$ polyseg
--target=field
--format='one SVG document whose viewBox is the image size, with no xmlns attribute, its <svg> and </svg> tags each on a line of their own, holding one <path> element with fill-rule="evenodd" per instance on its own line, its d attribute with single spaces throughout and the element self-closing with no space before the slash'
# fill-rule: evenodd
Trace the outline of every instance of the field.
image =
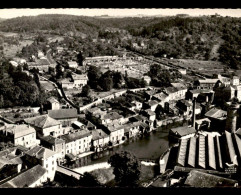
<svg viewBox="0 0 241 195">
<path fill-rule="evenodd" d="M 129 62 L 126 63 L 124 62 L 112 64 L 108 67 L 107 68 L 101 67 L 101 70 L 103 73 L 109 70 L 113 71 L 117 71 L 122 73 L 124 76 L 126 72 L 127 73 L 129 77 L 140 78 L 144 75 L 143 74 L 149 71 L 149 65 L 138 62 L 136 62 L 132 61 L 131 63 Z"/>
<path fill-rule="evenodd" d="M 24 41 L 20 41 L 19 44 L 20 45 L 10 45 L 5 43 L 3 44 L 4 48 L 3 53 L 4 51 L 5 56 L 11 58 L 15 57 L 17 52 L 20 52 L 24 46 L 32 44 L 34 42 L 31 40 L 22 40 Z"/>
</svg>

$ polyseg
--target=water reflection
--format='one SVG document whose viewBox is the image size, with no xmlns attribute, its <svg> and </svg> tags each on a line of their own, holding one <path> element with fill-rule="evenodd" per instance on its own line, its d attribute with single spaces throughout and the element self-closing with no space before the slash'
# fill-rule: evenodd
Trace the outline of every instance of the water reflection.
<svg viewBox="0 0 241 195">
<path fill-rule="evenodd" d="M 70 168 L 76 168 L 84 166 L 91 165 L 108 161 L 109 157 L 118 151 L 129 151 L 133 153 L 134 155 L 140 159 L 159 159 L 162 153 L 163 154 L 171 145 L 175 144 L 168 141 L 168 133 L 170 129 L 170 128 L 184 125 L 184 123 L 176 123 L 174 124 L 170 124 L 166 126 L 158 128 L 157 131 L 154 131 L 147 135 L 135 138 L 128 140 L 123 144 L 107 150 L 84 157 L 80 158 L 73 162 L 68 162 L 68 163 L 64 165 Z"/>
</svg>

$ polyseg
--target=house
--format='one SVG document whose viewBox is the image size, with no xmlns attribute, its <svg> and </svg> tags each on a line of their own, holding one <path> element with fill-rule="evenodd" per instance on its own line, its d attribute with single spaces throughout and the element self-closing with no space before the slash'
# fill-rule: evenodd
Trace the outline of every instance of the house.
<svg viewBox="0 0 241 195">
<path fill-rule="evenodd" d="M 70 69 L 71 68 L 77 68 L 78 66 L 77 62 L 75 61 L 68 61 L 67 63 Z"/>
<path fill-rule="evenodd" d="M 227 111 L 226 111 L 219 109 L 218 109 L 214 107 L 215 108 L 213 108 L 207 112 L 205 113 L 205 117 L 206 117 L 211 120 L 210 128 L 213 129 L 220 131 L 226 130 L 225 129 L 226 122 L 227 116 Z"/>
<path fill-rule="evenodd" d="M 37 55 L 39 59 L 43 57 L 44 57 L 44 53 L 42 51 L 38 51 L 38 54 Z"/>
<path fill-rule="evenodd" d="M 144 90 L 144 95 L 147 101 L 148 100 L 152 99 L 152 96 L 157 92 L 154 90 L 146 90 L 145 92 Z"/>
<path fill-rule="evenodd" d="M 124 125 L 124 133 L 126 137 L 127 135 L 127 138 L 133 137 L 139 134 L 140 132 L 140 130 L 141 122 L 135 122 L 131 123 L 128 123 Z"/>
<path fill-rule="evenodd" d="M 235 91 L 235 96 L 240 102 L 241 100 L 241 85 L 234 85 Z"/>
<path fill-rule="evenodd" d="M 88 77 L 88 76 L 84 74 L 80 75 L 76 74 L 72 74 L 72 77 L 74 84 L 73 83 L 74 87 L 79 88 L 81 88 L 85 85 L 87 85 Z"/>
<path fill-rule="evenodd" d="M 47 100 L 47 104 L 49 105 L 47 105 L 49 109 L 54 110 L 59 110 L 60 108 L 60 104 L 58 100 L 57 100 L 53 97 L 49 97 Z"/>
<path fill-rule="evenodd" d="M 182 115 L 188 116 L 192 114 L 192 102 L 187 100 L 181 99 L 183 100 L 179 100 L 176 105 L 180 110 L 180 114 L 184 114 Z"/>
<path fill-rule="evenodd" d="M 77 121 L 78 118 L 77 109 L 61 109 L 57 110 L 50 110 L 49 109 L 48 114 L 51 118 L 55 118 L 53 119 L 57 120 L 62 123 L 62 126 L 69 126 L 73 123 L 71 122 Z"/>
<path fill-rule="evenodd" d="M 59 81 L 59 82 L 64 90 L 64 88 L 67 89 L 73 89 L 74 87 L 74 82 L 73 82 L 69 79 L 66 78 Z"/>
<path fill-rule="evenodd" d="M 199 80 L 195 81 L 194 86 L 198 89 L 213 89 L 213 88 L 219 79 L 207 79 L 203 80 Z"/>
<path fill-rule="evenodd" d="M 187 87 L 182 83 L 172 83 L 170 84 L 178 90 L 177 93 L 177 98 L 175 99 L 185 99 L 187 91 Z"/>
<path fill-rule="evenodd" d="M 9 61 L 9 62 L 12 66 L 17 67 L 18 65 L 18 63 L 14 61 Z"/>
<path fill-rule="evenodd" d="M 33 62 L 27 62 L 29 70 L 33 69 L 33 68 L 41 70 L 39 71 L 43 71 L 48 72 L 49 71 L 49 67 L 55 68 L 54 67 L 56 66 L 51 64 L 50 64 L 48 60 L 46 59 L 37 59 Z"/>
<path fill-rule="evenodd" d="M 91 145 L 92 135 L 90 131 L 85 129 L 83 130 L 82 130 L 74 132 L 69 132 L 68 134 L 64 135 L 63 134 L 60 138 L 65 141 L 65 154 L 71 154 L 76 155 L 81 154 L 81 153 L 90 151 Z"/>
<path fill-rule="evenodd" d="M 14 177 L 0 185 L 0 188 L 16 188 L 33 187 L 38 187 L 42 185 L 42 183 L 46 182 L 47 180 L 47 170 L 40 165 L 37 165 L 33 167 L 18 175 Z"/>
<path fill-rule="evenodd" d="M 168 87 L 166 88 L 165 89 L 165 93 L 169 96 L 169 100 L 176 100 L 180 99 L 179 92 L 179 90 L 177 88 L 173 87 Z"/>
<path fill-rule="evenodd" d="M 106 130 L 109 135 L 110 139 L 110 141 L 112 144 L 112 145 L 121 143 L 124 139 L 124 126 L 117 124 L 108 124 L 110 125 L 106 125 Z"/>
<path fill-rule="evenodd" d="M 79 118 L 78 120 L 83 124 L 84 124 L 86 129 L 91 130 L 97 129 L 96 128 L 96 126 L 88 120 L 83 118 Z"/>
<path fill-rule="evenodd" d="M 2 180 L 13 175 L 14 174 L 20 173 L 23 167 L 23 162 L 22 157 L 24 154 L 24 152 L 28 151 L 28 149 L 24 147 L 22 149 L 21 146 L 15 146 L 1 151 L 0 154 L 0 180 Z"/>
<path fill-rule="evenodd" d="M 181 127 L 172 128 L 169 132 L 169 136 L 172 138 L 177 139 L 185 139 L 189 137 L 191 137 L 195 135 L 196 131 L 194 127 L 185 126 L 181 126 Z"/>
<path fill-rule="evenodd" d="M 157 99 L 156 100 L 161 102 L 159 103 L 163 108 L 166 102 L 169 102 L 170 99 L 168 95 L 163 92 L 159 93 L 158 93 L 154 95 L 153 94 L 153 99 Z"/>
<path fill-rule="evenodd" d="M 155 111 L 157 106 L 158 106 L 158 102 L 155 100 L 150 100 L 147 102 L 143 103 L 143 108 L 146 109 L 150 109 L 151 111 Z"/>
<path fill-rule="evenodd" d="M 40 142 L 40 141 L 36 139 L 36 132 L 34 128 L 28 125 L 24 124 L 19 125 L 5 124 L 0 130 L 0 137 L 1 141 L 6 142 L 10 141 L 10 142 L 14 144 L 15 146 L 20 145 L 24 146 L 28 148 L 38 145 Z"/>
<path fill-rule="evenodd" d="M 195 97 L 197 98 L 197 102 L 208 102 L 212 103 L 214 98 L 214 94 L 215 94 L 213 90 L 209 89 L 196 89 L 192 90 L 188 90 L 187 93 L 187 99 L 191 99 L 192 101 Z"/>
<path fill-rule="evenodd" d="M 104 114 L 106 115 L 95 115 L 95 117 L 96 117 L 99 124 L 106 125 L 112 123 L 114 123 L 123 124 L 124 120 L 124 117 L 116 112 L 110 112 L 108 113 Z"/>
<path fill-rule="evenodd" d="M 65 141 L 61 139 L 57 138 L 54 137 L 49 135 L 49 136 L 40 137 L 40 142 L 41 146 L 42 146 L 51 150 L 55 152 L 56 154 L 56 156 L 57 160 L 61 160 L 60 161 L 64 159 L 65 155 Z"/>
<path fill-rule="evenodd" d="M 100 151 L 104 149 L 105 147 L 109 145 L 110 138 L 108 134 L 107 134 L 101 129 L 95 129 L 91 131 L 92 135 L 92 145 L 94 149 L 94 151 Z"/>
<path fill-rule="evenodd" d="M 148 110 L 145 110 L 141 113 L 149 119 L 147 120 L 154 121 L 156 120 L 156 113 L 150 109 L 146 109 Z"/>
<path fill-rule="evenodd" d="M 143 109 L 142 108 L 142 104 L 143 105 L 141 102 L 137 101 L 132 101 L 131 103 L 135 105 L 134 108 L 134 109 L 139 110 Z"/>
<path fill-rule="evenodd" d="M 24 119 L 24 122 L 30 125 L 35 128 L 38 137 L 41 136 L 48 136 L 50 135 L 56 137 L 63 134 L 64 133 L 60 122 L 59 121 L 52 118 L 46 114 L 44 115 L 42 115 L 34 117 Z"/>
<path fill-rule="evenodd" d="M 143 78 L 144 80 L 147 84 L 148 85 L 150 85 L 151 79 L 149 76 L 144 76 Z"/>
<path fill-rule="evenodd" d="M 216 187 L 214 188 L 221 187 L 237 187 L 238 185 L 238 181 L 236 180 L 231 179 L 214 175 L 212 174 L 206 173 L 199 171 L 195 170 L 191 170 L 184 184 L 187 186 L 199 188 L 207 188 Z"/>
<path fill-rule="evenodd" d="M 58 47 L 56 48 L 57 52 L 58 53 L 59 53 L 63 52 L 64 48 L 62 47 Z"/>
<path fill-rule="evenodd" d="M 182 75 L 186 75 L 186 69 L 178 69 L 178 73 L 179 71 Z"/>
<path fill-rule="evenodd" d="M 233 76 L 232 80 L 231 81 L 231 85 L 232 85 L 236 86 L 240 84 L 240 81 L 238 76 Z"/>
<path fill-rule="evenodd" d="M 51 182 L 52 181 L 54 180 L 55 173 L 57 168 L 56 155 L 57 154 L 53 151 L 49 149 L 45 148 L 41 146 L 35 146 L 35 147 L 31 149 L 25 153 L 25 159 L 24 159 L 26 164 L 31 167 L 35 165 L 40 165 L 47 170 L 47 178 L 49 178 Z"/>
</svg>

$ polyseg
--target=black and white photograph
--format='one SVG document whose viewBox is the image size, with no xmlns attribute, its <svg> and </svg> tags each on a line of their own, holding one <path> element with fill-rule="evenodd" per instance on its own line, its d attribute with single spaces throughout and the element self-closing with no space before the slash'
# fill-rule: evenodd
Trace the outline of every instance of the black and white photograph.
<svg viewBox="0 0 241 195">
<path fill-rule="evenodd" d="M 0 8 L 0 188 L 45 188 L 62 189 L 66 188 L 99 189 L 188 189 L 199 188 L 237 189 L 241 187 L 241 9 L 219 8 L 87 8 Z"/>
</svg>

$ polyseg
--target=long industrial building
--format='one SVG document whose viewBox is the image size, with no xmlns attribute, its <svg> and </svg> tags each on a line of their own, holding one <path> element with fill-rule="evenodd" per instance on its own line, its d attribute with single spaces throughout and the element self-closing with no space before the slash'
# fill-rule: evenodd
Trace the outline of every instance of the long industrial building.
<svg viewBox="0 0 241 195">
<path fill-rule="evenodd" d="M 207 133 L 206 135 L 202 134 L 189 138 L 180 140 L 177 157 L 176 164 L 177 166 L 193 168 L 202 169 L 222 171 L 225 171 L 227 167 L 238 166 L 241 162 L 241 138 L 238 134 L 225 131 L 226 132 L 222 135 Z"/>
</svg>

